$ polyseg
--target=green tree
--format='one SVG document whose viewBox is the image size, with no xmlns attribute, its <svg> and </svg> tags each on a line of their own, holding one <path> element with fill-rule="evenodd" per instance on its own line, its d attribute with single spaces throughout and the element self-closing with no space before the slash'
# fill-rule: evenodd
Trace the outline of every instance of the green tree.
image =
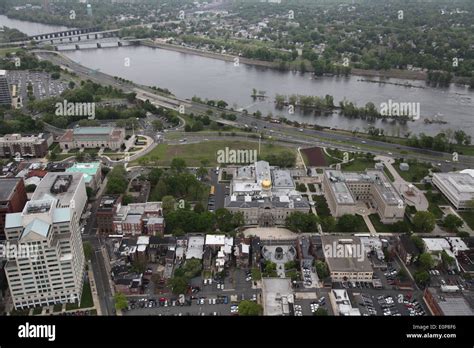
<svg viewBox="0 0 474 348">
<path fill-rule="evenodd" d="M 262 276 L 261 271 L 257 268 L 255 267 L 251 269 L 251 272 L 252 278 L 254 281 L 261 280 Z"/>
<path fill-rule="evenodd" d="M 127 308 L 128 306 L 128 301 L 126 297 L 123 293 L 119 292 L 117 292 L 114 296 L 114 302 L 116 310 L 123 310 Z"/>
<path fill-rule="evenodd" d="M 447 253 L 444 249 L 441 254 L 441 258 L 443 263 L 445 266 L 445 267 L 449 268 L 453 265 L 455 264 L 455 259 L 449 255 Z"/>
<path fill-rule="evenodd" d="M 434 227 L 435 227 L 436 219 L 434 215 L 431 212 L 427 211 L 420 211 L 416 212 L 413 218 L 413 223 L 414 229 L 416 232 L 427 233 L 433 231 Z"/>
<path fill-rule="evenodd" d="M 125 169 L 123 165 L 118 165 L 111 170 L 108 175 L 108 179 L 106 189 L 106 194 L 122 194 L 126 192 L 128 186 L 128 182 Z"/>
<path fill-rule="evenodd" d="M 131 203 L 133 203 L 134 199 L 132 195 L 126 194 L 125 194 L 122 199 L 122 203 L 123 205 L 127 205 Z"/>
<path fill-rule="evenodd" d="M 183 172 L 186 168 L 186 163 L 184 159 L 180 158 L 173 158 L 171 164 L 171 169 L 179 173 Z"/>
<path fill-rule="evenodd" d="M 424 244 L 422 238 L 416 235 L 412 235 L 410 238 L 414 243 L 420 253 L 422 253 L 424 250 Z"/>
<path fill-rule="evenodd" d="M 321 222 L 321 228 L 326 232 L 331 232 L 335 231 L 337 223 L 336 224 L 336 219 L 332 216 L 326 216 L 320 218 Z"/>
<path fill-rule="evenodd" d="M 272 261 L 266 260 L 264 266 L 264 270 L 262 275 L 265 277 L 276 277 L 278 276 L 277 271 L 277 267 L 276 263 L 270 262 Z"/>
<path fill-rule="evenodd" d="M 176 202 L 176 201 L 173 196 L 169 195 L 162 197 L 162 205 L 163 211 L 165 216 L 170 212 L 175 210 Z"/>
<path fill-rule="evenodd" d="M 162 121 L 158 120 L 154 120 L 153 122 L 152 120 L 152 125 L 154 130 L 157 131 L 162 131 L 164 128 Z"/>
<path fill-rule="evenodd" d="M 453 214 L 449 214 L 444 218 L 443 222 L 443 226 L 450 232 L 457 232 L 459 228 L 463 226 L 463 220 Z"/>
<path fill-rule="evenodd" d="M 318 223 L 318 217 L 311 213 L 293 212 L 287 216 L 285 220 L 285 227 L 295 232 L 316 232 Z"/>
<path fill-rule="evenodd" d="M 263 307 L 259 304 L 253 301 L 245 300 L 244 300 L 239 303 L 238 308 L 239 316 L 258 316 L 263 314 Z"/>
<path fill-rule="evenodd" d="M 430 276 L 428 272 L 423 270 L 421 270 L 414 273 L 414 278 L 416 282 L 420 285 L 424 286 L 425 285 L 429 282 L 430 278 Z"/>
<path fill-rule="evenodd" d="M 191 258 L 184 263 L 186 264 L 182 267 L 184 272 L 184 276 L 188 278 L 193 278 L 197 276 L 201 273 L 202 268 L 202 264 L 201 260 L 193 258 Z"/>
<path fill-rule="evenodd" d="M 203 204 L 201 202 L 197 202 L 194 207 L 193 210 L 196 213 L 200 213 L 198 214 L 205 212 L 205 208 Z"/>
<path fill-rule="evenodd" d="M 189 282 L 187 278 L 183 276 L 175 276 L 169 280 L 169 284 L 174 294 L 186 294 L 188 290 L 188 282 Z"/>
<path fill-rule="evenodd" d="M 419 256 L 418 261 L 419 263 L 421 268 L 424 270 L 428 270 L 432 269 L 434 265 L 434 261 L 430 253 L 423 253 Z"/>
<path fill-rule="evenodd" d="M 356 232 L 359 228 L 360 223 L 359 222 L 358 218 L 354 215 L 348 214 L 343 214 L 339 219 L 337 223 L 337 227 L 338 231 L 343 232 Z"/>
<path fill-rule="evenodd" d="M 327 265 L 324 261 L 318 260 L 316 260 L 315 265 L 316 271 L 320 279 L 324 279 L 328 277 L 329 275 L 329 270 Z"/>
<path fill-rule="evenodd" d="M 202 166 L 197 169 L 196 174 L 198 177 L 202 179 L 207 176 L 208 172 L 208 170 Z"/>
</svg>

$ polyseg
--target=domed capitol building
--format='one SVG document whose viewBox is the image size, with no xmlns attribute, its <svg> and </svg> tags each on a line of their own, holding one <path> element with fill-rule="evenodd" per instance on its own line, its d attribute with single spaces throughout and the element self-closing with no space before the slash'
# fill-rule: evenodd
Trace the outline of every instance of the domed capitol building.
<svg viewBox="0 0 474 348">
<path fill-rule="evenodd" d="M 310 206 L 307 200 L 300 193 L 296 191 L 294 182 L 289 171 L 270 166 L 268 162 L 264 161 L 258 161 L 254 164 L 237 168 L 230 186 L 230 194 L 225 200 L 225 208 L 232 212 L 242 212 L 244 215 L 245 223 L 249 225 L 257 225 L 263 227 L 269 227 L 277 225 L 284 225 L 286 217 L 293 212 L 298 211 L 306 213 L 309 212 Z"/>
</svg>

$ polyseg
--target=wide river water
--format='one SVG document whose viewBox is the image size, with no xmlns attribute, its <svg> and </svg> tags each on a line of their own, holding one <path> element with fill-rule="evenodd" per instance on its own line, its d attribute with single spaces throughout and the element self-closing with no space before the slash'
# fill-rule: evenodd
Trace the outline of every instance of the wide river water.
<svg viewBox="0 0 474 348">
<path fill-rule="evenodd" d="M 4 15 L 0 15 L 0 27 L 3 26 L 16 29 L 28 35 L 32 35 L 49 33 L 67 30 L 68 28 L 64 26 L 48 25 L 40 23 L 36 23 L 27 21 L 23 21 L 11 18 Z"/>
<path fill-rule="evenodd" d="M 384 128 L 386 134 L 402 136 L 409 132 L 416 133 L 436 134 L 448 128 L 455 130 L 462 129 L 474 137 L 474 92 L 465 87 L 452 84 L 449 88 L 428 88 L 423 81 L 392 79 L 384 79 L 385 82 L 417 85 L 417 87 L 398 86 L 393 84 L 364 82 L 363 79 L 377 79 L 358 76 L 342 77 L 325 77 L 316 79 L 309 73 L 284 72 L 243 64 L 236 66 L 230 62 L 162 49 L 156 49 L 143 46 L 127 46 L 118 48 L 90 49 L 63 52 L 67 56 L 85 66 L 114 76 L 118 76 L 142 84 L 169 89 L 172 93 L 181 98 L 190 98 L 194 96 L 211 99 L 222 99 L 229 103 L 230 107 L 247 109 L 251 113 L 259 109 L 264 116 L 271 112 L 274 117 L 282 116 L 305 123 L 350 130 L 364 130 L 372 125 L 379 128 Z M 379 108 L 382 102 L 419 103 L 421 116 L 419 120 L 409 122 L 404 124 L 392 119 L 380 119 L 372 123 L 362 119 L 353 119 L 335 114 L 327 116 L 316 116 L 312 113 L 304 114 L 297 109 L 290 115 L 287 110 L 275 109 L 274 98 L 276 94 L 290 95 L 294 94 L 319 96 L 332 95 L 336 103 L 344 99 L 354 102 L 360 107 L 371 101 Z M 0 24 L 16 28 L 29 34 L 57 31 L 60 27 L 9 19 L 0 15 Z M 255 101 L 251 96 L 253 87 L 269 96 L 263 101 Z M 448 124 L 426 124 L 423 118 L 432 118 L 436 115 Z"/>
</svg>

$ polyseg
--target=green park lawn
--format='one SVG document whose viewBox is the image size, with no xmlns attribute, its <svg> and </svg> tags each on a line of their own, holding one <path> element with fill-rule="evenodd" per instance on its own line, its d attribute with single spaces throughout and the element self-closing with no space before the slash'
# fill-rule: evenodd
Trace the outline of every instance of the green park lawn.
<svg viewBox="0 0 474 348">
<path fill-rule="evenodd" d="M 219 141 L 207 141 L 199 143 L 176 145 L 160 144 L 149 153 L 141 158 L 147 159 L 149 165 L 164 166 L 170 165 L 173 158 L 183 158 L 188 166 L 200 166 L 203 160 L 211 166 L 217 166 L 217 150 L 225 150 L 226 147 L 236 150 L 258 150 L 258 143 L 239 141 L 235 141 L 231 142 L 218 140 Z M 294 153 L 296 156 L 296 149 L 273 144 L 261 144 L 261 155 L 265 156 L 269 154 L 276 154 L 287 151 Z M 145 162 L 139 162 L 140 158 L 131 162 L 130 165 L 137 165 Z"/>
</svg>

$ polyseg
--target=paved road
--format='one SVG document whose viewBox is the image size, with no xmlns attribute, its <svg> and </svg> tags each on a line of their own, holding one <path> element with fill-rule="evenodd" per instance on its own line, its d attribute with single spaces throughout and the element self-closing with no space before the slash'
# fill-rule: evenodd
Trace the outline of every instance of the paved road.
<svg viewBox="0 0 474 348">
<path fill-rule="evenodd" d="M 218 182 L 218 176 L 215 172 L 215 168 L 210 170 L 211 181 L 211 185 L 215 185 L 215 210 L 219 209 L 224 207 L 224 202 L 226 194 L 226 184 L 222 184 Z"/>
<path fill-rule="evenodd" d="M 82 237 L 83 241 L 88 241 L 92 244 L 93 251 L 91 260 L 94 273 L 94 278 L 96 285 L 100 304 L 103 315 L 111 315 L 115 312 L 112 300 L 112 293 L 109 280 L 110 276 L 105 263 L 102 252 L 102 244 L 99 238 L 96 234 L 96 213 L 104 190 L 107 183 L 107 179 L 105 179 L 96 195 L 96 200 L 92 203 L 91 214 L 87 221 L 86 225 L 84 227 L 84 233 Z"/>
</svg>

